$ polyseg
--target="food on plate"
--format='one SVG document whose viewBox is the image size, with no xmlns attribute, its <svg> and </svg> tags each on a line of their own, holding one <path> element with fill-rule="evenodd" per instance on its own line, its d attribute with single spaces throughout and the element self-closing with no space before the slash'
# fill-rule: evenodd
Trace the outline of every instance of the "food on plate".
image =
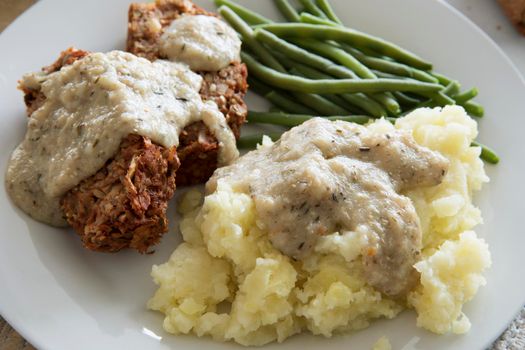
<svg viewBox="0 0 525 350">
<path fill-rule="evenodd" d="M 416 275 L 412 265 L 417 262 L 420 254 L 421 236 L 416 212 L 409 199 L 398 193 L 414 188 L 439 185 L 448 168 L 448 161 L 442 156 L 416 144 L 408 133 L 377 133 L 363 126 L 339 121 L 332 122 L 316 117 L 286 133 L 272 146 L 249 153 L 230 166 L 218 169 L 207 184 L 208 192 L 214 192 L 218 181 L 226 181 L 234 188 L 249 188 L 248 193 L 253 199 L 258 219 L 266 224 L 269 240 L 277 250 L 293 259 L 300 260 L 308 256 L 317 244 L 318 238 L 328 233 L 343 231 L 359 231 L 370 244 L 367 255 L 363 258 L 365 281 L 376 289 L 390 296 L 399 296 L 412 287 Z M 261 177 L 262 168 L 266 175 Z"/>
<path fill-rule="evenodd" d="M 226 164 L 236 157 L 235 137 L 214 102 L 201 100 L 200 92 L 203 78 L 184 65 L 161 60 L 154 62 L 123 52 L 76 54 L 74 50 L 64 53 L 60 62 L 77 59 L 70 64 L 58 68 L 53 72 L 46 71 L 25 75 L 20 84 L 24 91 L 30 90 L 30 115 L 27 134 L 23 143 L 14 151 L 7 173 L 8 190 L 17 204 L 36 219 L 55 225 L 66 224 L 62 214 L 79 232 L 86 246 L 98 250 L 119 250 L 125 242 L 144 252 L 145 242 L 134 244 L 135 239 L 145 240 L 149 234 L 158 235 L 167 229 L 165 214 L 166 202 L 173 193 L 178 162 L 174 149 L 179 143 L 179 136 L 187 125 L 200 121 L 206 124 L 222 145 L 218 152 L 218 163 Z M 130 134 L 142 136 L 128 139 L 138 144 L 128 149 L 125 140 Z M 128 174 L 127 178 L 115 176 L 119 168 Z M 106 163 L 119 152 L 123 153 L 105 168 Z M 72 189 L 94 174 L 94 178 L 84 181 L 76 190 Z M 152 141 L 163 149 L 148 146 Z M 163 228 L 160 232 L 149 232 L 155 228 Z M 115 203 L 124 196 L 127 202 Z M 156 170 L 162 171 L 156 180 Z M 81 203 L 74 203 L 79 199 L 87 199 Z M 35 110 L 32 103 L 40 103 Z M 163 148 L 171 149 L 164 153 Z"/>
<path fill-rule="evenodd" d="M 151 3 L 134 3 L 130 5 L 128 19 L 127 51 L 139 56 L 152 60 L 169 58 L 169 53 L 162 50 L 183 52 L 181 58 L 188 62 L 208 60 L 212 65 L 208 67 L 201 65 L 197 73 L 204 77 L 201 93 L 205 99 L 214 101 L 225 116 L 231 129 L 238 139 L 240 132 L 240 126 L 244 123 L 247 113 L 247 108 L 243 99 L 247 89 L 247 67 L 239 61 L 240 40 L 236 37 L 231 37 L 230 29 L 212 13 L 205 10 L 186 0 L 158 0 Z M 181 139 L 181 146 L 186 146 L 187 152 L 179 152 L 181 166 L 177 176 L 177 184 L 184 185 L 201 183 L 207 180 L 217 167 L 217 151 L 220 144 L 203 123 L 196 123 L 191 126 L 186 139 Z M 184 37 L 179 37 L 177 30 L 180 22 L 182 24 Z M 206 32 L 201 32 L 202 22 L 206 23 Z M 184 56 L 187 47 L 190 55 Z M 231 62 L 226 62 L 228 58 L 236 59 Z M 216 26 L 218 31 L 212 31 Z M 205 58 L 198 58 L 201 54 Z"/>
<path fill-rule="evenodd" d="M 507 16 L 519 32 L 525 35 L 525 0 L 498 0 L 504 11 Z"/>
<path fill-rule="evenodd" d="M 52 225 L 62 226 L 68 223 L 75 228 L 87 249 L 111 252 L 130 247 L 145 253 L 167 231 L 166 206 L 175 189 L 175 175 L 181 173 L 179 184 L 193 183 L 204 180 L 217 165 L 227 164 L 238 156 L 235 141 L 239 126 L 243 121 L 242 115 L 226 119 L 214 101 L 220 92 L 209 93 L 211 85 L 240 87 L 236 98 L 242 97 L 245 73 L 237 76 L 236 82 L 227 81 L 227 74 L 206 80 L 200 75 L 193 72 L 184 64 L 160 60 L 152 62 L 129 53 L 114 51 L 105 54 L 69 49 L 52 65 L 40 72 L 25 75 L 19 86 L 24 92 L 29 116 L 28 131 L 23 143 L 14 151 L 7 172 L 8 191 L 16 204 L 36 219 Z M 183 172 L 179 166 L 181 158 L 183 165 L 198 157 L 203 149 L 215 157 L 199 169 L 193 163 Z M 214 146 L 206 142 L 213 137 Z"/>
<path fill-rule="evenodd" d="M 71 225 L 80 236 L 85 247 L 92 250 L 112 252 L 131 247 L 142 253 L 148 252 L 167 230 L 166 207 L 177 185 L 198 184 L 208 179 L 217 167 L 231 162 L 238 154 L 235 143 L 247 113 L 243 98 L 247 88 L 247 71 L 239 56 L 241 42 L 233 29 L 212 14 L 185 0 L 160 0 L 153 4 L 132 4 L 129 9 L 128 50 L 132 52 L 92 53 L 71 48 L 63 52 L 56 62 L 39 72 L 25 75 L 20 82 L 29 117 L 27 134 L 21 145 L 14 151 L 8 167 L 6 179 L 9 194 L 18 206 L 37 220 L 56 226 Z"/>
<path fill-rule="evenodd" d="M 480 210 L 472 204 L 472 195 L 488 180 L 479 156 L 481 148 L 470 145 L 477 135 L 477 125 L 460 106 L 418 109 L 392 123 L 382 119 L 361 126 L 351 123 L 314 118 L 288 131 L 274 144 L 266 137 L 261 145 L 232 164 L 217 170 L 206 186 L 206 196 L 200 201 L 198 192 L 190 192 L 178 208 L 184 213 L 180 226 L 184 240 L 166 263 L 152 267 L 152 277 L 159 288 L 147 306 L 166 315 L 162 326 L 170 333 L 191 333 L 224 341 L 232 340 L 244 345 L 259 345 L 282 340 L 303 330 L 328 337 L 336 333 L 365 328 L 376 318 L 393 318 L 406 307 L 416 309 L 418 326 L 439 333 L 465 333 L 471 325 L 461 309 L 485 282 L 482 272 L 491 265 L 488 245 L 471 230 L 482 221 Z"/>
<path fill-rule="evenodd" d="M 273 105 L 272 109 L 288 114 L 327 116 L 365 115 L 371 118 L 402 116 L 417 108 L 441 106 L 457 104 L 463 106 L 471 116 L 482 117 L 484 113 L 483 107 L 472 100 L 479 92 L 474 88 L 461 92 L 459 82 L 432 71 L 431 63 L 391 42 L 344 26 L 326 0 L 302 0 L 303 9 L 300 14 L 287 0 L 274 0 L 276 5 L 288 23 L 277 23 L 229 0 L 216 0 L 219 12 L 239 34 L 243 41 L 242 58 L 250 70 L 250 85 L 254 91 L 268 99 Z M 487 162 L 498 163 L 498 156 L 487 147 L 476 143 L 484 149 L 481 155 Z"/>
</svg>

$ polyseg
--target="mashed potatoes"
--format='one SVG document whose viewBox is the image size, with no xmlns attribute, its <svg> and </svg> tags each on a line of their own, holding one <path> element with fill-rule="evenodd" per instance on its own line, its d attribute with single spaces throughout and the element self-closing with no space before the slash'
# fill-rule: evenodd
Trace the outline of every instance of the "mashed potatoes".
<svg viewBox="0 0 525 350">
<path fill-rule="evenodd" d="M 184 217 L 180 225 L 184 240 L 165 264 L 153 267 L 152 276 L 159 288 L 148 304 L 148 308 L 165 313 L 164 328 L 171 333 L 193 333 L 199 336 L 209 335 L 218 340 L 232 340 L 244 345 L 260 345 L 274 341 L 281 341 L 304 330 L 329 337 L 334 333 L 365 328 L 377 317 L 393 318 L 406 307 L 416 309 L 417 325 L 437 333 L 465 333 L 470 327 L 468 319 L 462 312 L 462 305 L 471 299 L 485 282 L 481 274 L 491 263 L 487 244 L 470 229 L 482 221 L 480 211 L 472 203 L 472 193 L 488 180 L 479 157 L 480 149 L 469 145 L 477 135 L 476 123 L 469 118 L 461 107 L 450 106 L 442 109 L 420 109 L 397 121 L 395 127 L 385 121 L 378 121 L 368 126 L 379 130 L 402 129 L 409 130 L 419 144 L 440 152 L 450 160 L 449 170 L 441 185 L 411 191 L 404 194 L 412 199 L 420 219 L 423 236 L 422 259 L 414 266 L 420 274 L 420 282 L 404 301 L 390 299 L 367 284 L 363 274 L 361 252 L 366 243 L 359 232 L 335 232 L 319 239 L 313 253 L 300 263 L 283 255 L 273 247 L 256 216 L 253 201 L 250 196 L 219 181 L 215 192 L 205 197 L 202 206 L 199 192 L 190 192 L 179 207 Z"/>
</svg>

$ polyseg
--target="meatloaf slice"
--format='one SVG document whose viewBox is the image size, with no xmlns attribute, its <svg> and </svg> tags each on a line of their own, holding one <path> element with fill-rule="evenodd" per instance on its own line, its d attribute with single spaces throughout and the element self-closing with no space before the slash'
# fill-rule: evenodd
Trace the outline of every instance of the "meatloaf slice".
<svg viewBox="0 0 525 350">
<path fill-rule="evenodd" d="M 217 166 L 218 144 L 214 137 L 201 121 L 188 126 L 181 132 L 179 147 L 167 149 L 151 142 L 148 138 L 135 135 L 130 135 L 122 141 L 119 153 L 94 175 L 83 181 L 64 195 L 61 204 L 66 219 L 81 238 L 85 247 L 91 250 L 110 252 L 115 252 L 124 248 L 133 248 L 143 253 L 149 250 L 167 230 L 166 210 L 168 201 L 174 193 L 176 176 L 182 176 L 181 184 L 193 184 L 201 182 L 209 178 Z M 246 86 L 246 67 L 241 64 L 233 64 L 219 72 L 213 73 L 203 73 L 203 84 L 200 92 L 202 96 L 216 101 L 222 113 L 231 121 L 230 126 L 238 137 L 240 124 L 234 121 L 243 121 L 246 114 L 246 107 L 242 100 Z M 60 54 L 59 58 L 52 64 L 42 69 L 44 74 L 49 74 L 86 56 L 89 52 L 73 48 L 69 48 Z M 45 95 L 38 88 L 22 85 L 18 86 L 23 92 L 28 114 L 29 116 L 45 102 Z M 185 172 L 180 172 L 180 166 L 186 167 Z M 179 158 L 185 161 L 179 163 Z"/>
<path fill-rule="evenodd" d="M 219 144 L 215 137 L 201 121 L 186 127 L 180 134 L 178 148 L 166 149 L 153 143 L 146 137 L 131 135 L 124 139 L 116 156 L 94 175 L 83 181 L 64 196 L 61 203 L 66 219 L 80 236 L 86 248 L 99 251 L 113 252 L 126 248 L 133 248 L 143 253 L 148 251 L 167 230 L 166 210 L 168 201 L 172 196 L 175 189 L 175 178 L 178 185 L 196 184 L 206 181 L 217 167 Z M 185 0 L 164 0 L 146 4 L 131 4 L 129 14 L 128 51 L 151 60 L 158 58 L 157 41 L 164 27 L 183 13 L 193 15 L 213 15 Z M 217 72 L 198 72 L 204 78 L 200 93 L 203 100 L 214 100 L 227 120 L 235 136 L 239 138 L 240 128 L 247 116 L 247 108 L 243 100 L 247 87 L 247 70 L 244 64 L 236 62 Z M 69 48 L 50 66 L 43 68 L 44 74 L 52 73 L 86 56 L 90 52 Z M 21 85 L 29 115 L 41 106 L 46 99 L 39 89 Z"/>
<path fill-rule="evenodd" d="M 151 3 L 134 3 L 130 5 L 128 16 L 128 26 L 127 51 L 139 56 L 153 60 L 165 57 L 160 56 L 158 41 L 164 30 L 174 20 L 183 15 L 215 15 L 197 6 L 188 0 L 157 0 Z M 201 97 L 205 100 L 212 100 L 216 102 L 220 110 L 224 114 L 229 125 L 237 138 L 240 134 L 240 127 L 245 121 L 247 113 L 247 107 L 243 99 L 247 89 L 247 70 L 245 64 L 238 62 L 234 62 L 227 67 L 215 72 L 198 72 L 203 78 L 203 83 L 200 91 Z M 187 127 L 180 136 L 180 142 L 178 153 L 181 163 L 177 176 L 177 185 L 187 185 L 205 182 L 217 167 L 218 142 L 202 122 L 198 122 Z"/>
<path fill-rule="evenodd" d="M 149 252 L 150 247 L 158 242 L 168 228 L 166 214 L 167 205 L 175 190 L 175 176 L 180 164 L 175 147 L 167 148 L 154 144 L 149 138 L 131 134 L 122 140 L 118 153 L 111 159 L 97 173 L 86 179 L 65 194 L 60 203 L 67 222 L 74 228 L 87 249 L 106 252 L 115 252 L 125 248 L 133 248 L 142 253 Z M 43 74 L 49 74 L 86 56 L 90 52 L 69 48 L 61 53 L 60 57 L 51 65 L 43 68 Z M 45 96 L 38 88 L 21 85 L 18 87 L 23 91 L 28 115 L 40 107 L 45 100 Z"/>
</svg>

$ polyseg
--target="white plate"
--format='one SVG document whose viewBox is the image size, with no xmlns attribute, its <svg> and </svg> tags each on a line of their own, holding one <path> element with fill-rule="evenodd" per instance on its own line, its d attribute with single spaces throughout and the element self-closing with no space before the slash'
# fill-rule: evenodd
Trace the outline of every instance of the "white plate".
<svg viewBox="0 0 525 350">
<path fill-rule="evenodd" d="M 414 312 L 406 312 L 391 321 L 380 320 L 362 332 L 327 339 L 305 335 L 297 336 L 276 347 L 284 349 L 344 348 L 367 349 L 379 336 L 388 335 L 395 349 L 482 349 L 497 337 L 525 301 L 525 282 L 521 271 L 525 234 L 522 223 L 525 193 L 524 121 L 522 107 L 525 100 L 525 85 L 508 59 L 486 35 L 452 8 L 439 1 L 401 0 L 333 1 L 338 14 L 347 24 L 391 40 L 433 61 L 437 70 L 459 79 L 466 87 L 477 86 L 481 92 L 479 100 L 486 108 L 486 117 L 480 123 L 481 139 L 498 150 L 502 159 L 501 165 L 487 169 L 492 181 L 477 198 L 486 222 L 476 231 L 490 243 L 494 263 L 487 275 L 488 284 L 465 309 L 473 324 L 471 332 L 463 336 L 438 336 L 416 328 Z M 55 229 L 33 221 L 11 204 L 2 185 L 0 196 L 0 313 L 24 336 L 39 349 L 180 349 L 208 347 L 225 348 L 234 346 L 188 336 L 172 336 L 161 329 L 162 315 L 146 310 L 145 303 L 155 289 L 149 275 L 151 265 L 165 261 L 180 239 L 173 226 L 153 255 L 143 257 L 131 251 L 112 255 L 89 252 L 83 249 L 73 231 Z M 39 1 L 0 36 L 0 183 L 4 182 L 5 165 L 11 151 L 22 138 L 25 128 L 24 108 L 21 93 L 16 90 L 16 82 L 23 73 L 36 70 L 54 60 L 60 51 L 71 45 L 88 50 L 101 51 L 124 47 L 128 1 L 57 1 Z M 270 0 L 247 3 L 254 9 L 269 16 L 277 16 Z M 250 99 L 250 108 L 261 108 L 260 100 Z M 211 1 L 197 1 L 212 10 Z"/>
</svg>

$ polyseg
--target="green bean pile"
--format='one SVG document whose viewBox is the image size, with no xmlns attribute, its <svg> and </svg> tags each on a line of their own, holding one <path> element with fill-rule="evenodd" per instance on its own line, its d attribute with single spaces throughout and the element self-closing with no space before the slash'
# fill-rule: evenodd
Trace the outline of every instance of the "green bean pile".
<svg viewBox="0 0 525 350">
<path fill-rule="evenodd" d="M 459 82 L 432 71 L 432 64 L 416 55 L 388 41 L 344 26 L 326 0 L 299 0 L 303 9 L 298 11 L 286 0 L 273 0 L 288 23 L 277 23 L 229 0 L 216 0 L 219 14 L 239 33 L 243 43 L 241 57 L 249 71 L 248 81 L 251 89 L 271 102 L 273 106 L 270 113 L 249 111 L 248 122 L 279 125 L 290 128 L 318 115 L 333 120 L 343 120 L 364 124 L 373 119 L 383 117 L 392 121 L 420 107 L 436 107 L 454 104 L 461 105 L 473 117 L 482 117 L 484 113 L 483 107 L 472 100 L 479 92 L 475 87 L 461 93 Z M 476 142 L 472 144 L 483 148 L 480 157 L 490 163 L 496 164 L 500 158 L 489 148 Z M 246 138 L 240 138 L 238 147 L 253 147 L 263 135 L 253 135 Z"/>
</svg>

